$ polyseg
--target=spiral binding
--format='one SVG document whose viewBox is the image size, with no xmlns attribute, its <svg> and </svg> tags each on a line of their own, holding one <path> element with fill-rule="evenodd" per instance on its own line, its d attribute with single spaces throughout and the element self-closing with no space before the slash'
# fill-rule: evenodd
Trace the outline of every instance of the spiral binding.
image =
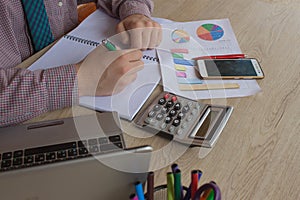
<svg viewBox="0 0 300 200">
<path fill-rule="evenodd" d="M 143 59 L 150 60 L 152 61 L 159 62 L 159 59 L 158 58 L 146 55 L 143 55 Z"/>
<path fill-rule="evenodd" d="M 74 36 L 69 35 L 65 35 L 64 38 L 74 41 L 85 44 L 91 46 L 97 46 L 101 43 L 98 42 L 94 42 L 96 41 L 89 40 Z"/>
<path fill-rule="evenodd" d="M 69 40 L 70 40 L 84 44 L 91 46 L 95 46 L 95 47 L 101 44 L 98 42 L 94 42 L 96 41 L 89 40 L 74 36 L 70 35 L 64 35 L 63 37 Z M 158 58 L 146 55 L 145 56 L 144 54 L 143 59 L 148 60 L 154 61 L 155 62 L 159 62 L 159 59 Z"/>
</svg>

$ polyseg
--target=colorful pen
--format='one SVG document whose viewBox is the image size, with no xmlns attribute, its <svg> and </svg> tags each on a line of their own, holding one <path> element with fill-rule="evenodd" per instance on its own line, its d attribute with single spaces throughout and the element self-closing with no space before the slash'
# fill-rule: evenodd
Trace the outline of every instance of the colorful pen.
<svg viewBox="0 0 300 200">
<path fill-rule="evenodd" d="M 231 54 L 227 55 L 219 55 L 203 56 L 193 58 L 193 60 L 197 60 L 210 59 L 233 59 L 244 58 L 247 56 L 244 54 Z"/>
<path fill-rule="evenodd" d="M 213 191 L 214 197 L 213 199 L 216 200 L 221 200 L 221 193 L 220 189 L 215 182 L 211 181 L 211 182 L 205 184 L 200 187 L 197 191 L 193 200 L 207 200 L 209 196 L 211 199 L 211 191 Z"/>
<path fill-rule="evenodd" d="M 214 196 L 214 192 L 215 191 L 211 190 L 207 198 L 205 199 L 208 200 L 214 200 L 215 194 Z"/>
<path fill-rule="evenodd" d="M 138 182 L 137 182 L 135 186 L 136 194 L 138 198 L 138 200 L 145 200 L 143 189 L 142 183 Z"/>
<path fill-rule="evenodd" d="M 129 198 L 131 200 L 138 200 L 138 198 L 135 194 L 131 194 Z"/>
<path fill-rule="evenodd" d="M 174 175 L 174 177 L 176 173 L 179 172 L 181 174 L 181 172 L 178 165 L 175 163 L 173 164 L 172 164 L 171 168 Z M 183 197 L 183 186 L 180 184 L 181 197 Z M 179 176 L 181 177 L 181 175 Z"/>
<path fill-rule="evenodd" d="M 178 168 L 174 174 L 174 198 L 175 196 L 174 200 L 181 200 L 182 196 L 182 191 L 181 187 L 182 189 L 181 182 L 181 172 Z"/>
<path fill-rule="evenodd" d="M 198 181 L 199 179 L 198 170 L 193 170 L 191 173 L 191 198 L 193 199 L 198 188 Z"/>
<path fill-rule="evenodd" d="M 172 172 L 175 173 L 177 169 L 178 170 L 179 169 L 178 165 L 175 163 L 171 165 Z"/>
<path fill-rule="evenodd" d="M 116 51 L 117 49 L 115 45 L 113 43 L 106 39 L 102 40 L 103 47 L 104 46 L 110 51 Z"/>
<path fill-rule="evenodd" d="M 154 199 L 153 195 L 154 197 L 154 172 L 150 172 L 148 173 L 147 182 L 147 200 L 152 200 Z"/>
<path fill-rule="evenodd" d="M 198 183 L 200 180 L 202 175 L 202 171 L 200 170 L 193 170 L 191 173 L 191 183 L 183 199 L 184 200 L 188 200 L 193 199 L 198 188 Z"/>
<path fill-rule="evenodd" d="M 200 198 L 200 200 L 206 200 L 211 192 L 212 191 L 214 190 L 210 189 L 207 189 L 209 190 L 205 190 Z"/>
<path fill-rule="evenodd" d="M 167 175 L 167 200 L 174 200 L 174 176 L 172 172 L 168 172 Z"/>
</svg>

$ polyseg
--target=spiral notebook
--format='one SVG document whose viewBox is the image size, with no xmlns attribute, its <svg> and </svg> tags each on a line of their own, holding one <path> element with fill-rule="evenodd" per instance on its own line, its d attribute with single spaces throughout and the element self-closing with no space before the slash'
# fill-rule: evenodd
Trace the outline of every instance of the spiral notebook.
<svg viewBox="0 0 300 200">
<path fill-rule="evenodd" d="M 100 10 L 97 10 L 72 31 L 63 37 L 48 51 L 39 59 L 28 68 L 31 70 L 45 69 L 68 64 L 76 63 L 82 60 L 90 52 L 98 46 L 102 40 L 115 34 L 115 28 L 118 20 L 109 16 Z M 129 85 L 121 92 L 112 96 L 97 97 L 85 96 L 79 98 L 80 105 L 90 108 L 102 111 L 115 111 L 119 113 L 120 117 L 131 121 L 148 98 L 159 82 L 161 78 L 157 56 L 155 50 L 151 50 L 149 51 L 144 51 L 143 60 L 145 64 L 144 69 L 138 72 L 137 79 Z"/>
<path fill-rule="evenodd" d="M 68 34 L 63 36 L 64 38 L 72 41 L 82 43 L 82 44 L 96 47 L 101 44 L 100 43 L 100 42 L 90 40 L 74 36 Z M 155 53 L 154 49 L 153 51 L 145 51 L 143 57 L 142 56 L 143 61 L 148 63 L 151 62 L 159 62 L 159 60 Z"/>
</svg>

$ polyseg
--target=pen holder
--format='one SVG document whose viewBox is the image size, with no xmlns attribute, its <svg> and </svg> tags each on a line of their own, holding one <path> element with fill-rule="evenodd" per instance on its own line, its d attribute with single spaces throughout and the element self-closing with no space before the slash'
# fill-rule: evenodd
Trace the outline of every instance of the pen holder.
<svg viewBox="0 0 300 200">
<path fill-rule="evenodd" d="M 155 187 L 154 190 L 154 199 L 152 200 L 168 200 L 167 195 L 167 186 L 165 183 L 164 185 L 160 185 Z M 183 186 L 183 195 L 185 195 L 188 189 L 186 186 Z M 145 197 L 147 197 L 147 193 L 146 192 Z M 147 200 L 147 198 L 145 199 Z"/>
<path fill-rule="evenodd" d="M 198 200 L 202 199 L 211 200 L 221 200 L 221 193 L 220 189 L 214 180 L 204 184 L 199 187 L 198 186 L 199 181 L 202 175 L 202 170 L 191 170 L 191 182 L 189 187 L 183 186 L 181 183 L 181 171 L 176 163 L 171 166 L 172 172 L 167 172 L 167 184 L 161 185 L 154 187 L 154 172 L 149 172 L 147 179 L 147 190 L 148 194 L 144 194 L 141 181 L 135 184 L 136 193 L 131 194 L 129 198 L 132 200 L 146 199 L 147 200 Z"/>
<path fill-rule="evenodd" d="M 209 183 L 203 184 L 197 191 L 194 199 L 199 200 L 202 193 L 205 197 L 206 196 L 205 199 L 217 200 L 221 200 L 221 193 L 219 187 L 215 184 L 216 183 L 212 181 Z M 167 185 L 165 184 L 166 185 L 161 185 L 154 188 L 154 193 L 153 200 L 168 200 L 167 189 Z M 182 194 L 184 198 L 181 199 L 186 200 L 191 200 L 191 198 L 186 198 L 185 196 L 189 189 L 187 187 L 183 186 L 182 187 Z M 213 191 L 213 195 L 211 198 L 209 194 L 212 190 Z M 145 195 L 146 198 L 144 199 L 148 200 L 147 197 L 147 192 Z M 205 193 L 205 192 L 209 192 L 206 194 Z"/>
</svg>

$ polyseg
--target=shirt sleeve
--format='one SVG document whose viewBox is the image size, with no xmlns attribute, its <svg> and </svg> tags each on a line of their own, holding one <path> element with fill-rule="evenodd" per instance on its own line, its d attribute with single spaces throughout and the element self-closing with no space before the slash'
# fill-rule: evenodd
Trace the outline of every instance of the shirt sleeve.
<svg viewBox="0 0 300 200">
<path fill-rule="evenodd" d="M 5 69 L 0 69 L 0 127 L 14 125 L 30 119 L 48 111 L 55 110 L 71 106 L 78 103 L 78 95 L 76 73 L 75 67 L 72 64 L 44 70 L 31 71 L 24 69 L 13 68 Z"/>
<path fill-rule="evenodd" d="M 120 18 L 122 20 L 128 16 L 134 14 L 142 14 L 150 18 L 154 6 L 152 0 L 98 0 L 97 2 L 97 6 L 102 8 L 103 9 L 110 15 L 114 17 Z"/>
</svg>

